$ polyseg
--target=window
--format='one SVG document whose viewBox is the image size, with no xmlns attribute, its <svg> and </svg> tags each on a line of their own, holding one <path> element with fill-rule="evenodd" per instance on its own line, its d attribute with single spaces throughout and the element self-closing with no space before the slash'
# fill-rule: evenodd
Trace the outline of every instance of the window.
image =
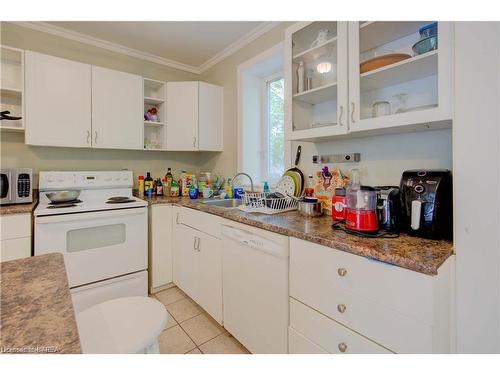
<svg viewBox="0 0 500 375">
<path fill-rule="evenodd" d="M 265 147 L 262 154 L 262 165 L 261 172 L 263 179 L 271 182 L 275 182 L 280 178 L 284 171 L 284 151 L 285 146 L 284 135 L 284 79 L 281 74 L 264 80 L 265 92 L 263 96 L 265 101 L 264 110 L 264 121 L 262 121 L 264 128 L 261 133 L 264 137 L 261 144 Z"/>
</svg>

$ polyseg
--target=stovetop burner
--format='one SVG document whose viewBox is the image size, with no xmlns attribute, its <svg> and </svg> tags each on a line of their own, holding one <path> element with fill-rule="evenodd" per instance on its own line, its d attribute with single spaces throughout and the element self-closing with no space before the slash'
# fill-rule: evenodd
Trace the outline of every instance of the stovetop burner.
<svg viewBox="0 0 500 375">
<path fill-rule="evenodd" d="M 75 199 L 73 200 L 61 202 L 52 202 L 48 205 L 53 207 L 50 208 L 61 207 L 66 207 L 71 204 L 74 205 L 75 205 L 78 203 L 82 203 L 83 201 L 79 199 Z"/>
<path fill-rule="evenodd" d="M 47 206 L 46 208 L 50 209 L 63 208 L 75 207 L 78 205 L 74 203 L 63 202 L 65 203 L 52 204 Z"/>
<path fill-rule="evenodd" d="M 110 199 L 105 203 L 110 204 L 115 204 L 128 203 L 135 202 L 135 200 L 130 198 L 128 198 L 121 200 L 116 200 Z"/>
<path fill-rule="evenodd" d="M 131 198 L 126 196 L 117 196 L 115 197 L 111 197 L 107 199 L 110 201 L 126 201 L 131 200 Z"/>
</svg>

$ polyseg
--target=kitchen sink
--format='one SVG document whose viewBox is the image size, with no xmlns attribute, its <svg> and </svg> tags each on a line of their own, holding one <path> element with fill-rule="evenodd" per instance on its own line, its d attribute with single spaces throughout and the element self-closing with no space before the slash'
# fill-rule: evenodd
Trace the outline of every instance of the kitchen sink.
<svg viewBox="0 0 500 375">
<path fill-rule="evenodd" d="M 242 204 L 242 200 L 238 199 L 219 199 L 215 200 L 207 200 L 203 202 L 204 204 L 221 207 L 228 208 L 236 208 Z"/>
</svg>

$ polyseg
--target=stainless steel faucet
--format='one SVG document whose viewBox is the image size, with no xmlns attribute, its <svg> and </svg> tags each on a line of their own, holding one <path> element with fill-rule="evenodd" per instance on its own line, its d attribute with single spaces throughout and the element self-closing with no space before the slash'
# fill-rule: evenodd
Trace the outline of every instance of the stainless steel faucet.
<svg viewBox="0 0 500 375">
<path fill-rule="evenodd" d="M 253 181 L 250 175 L 246 173 L 240 172 L 238 173 L 234 176 L 232 180 L 233 180 L 234 183 L 234 181 L 238 176 L 243 175 L 247 177 L 250 181 L 251 187 L 251 191 L 254 191 Z"/>
</svg>

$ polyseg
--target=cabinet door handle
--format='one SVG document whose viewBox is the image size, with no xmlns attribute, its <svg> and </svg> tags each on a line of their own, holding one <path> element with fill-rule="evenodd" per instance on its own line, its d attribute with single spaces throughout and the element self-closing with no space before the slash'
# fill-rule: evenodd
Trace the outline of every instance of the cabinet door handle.
<svg viewBox="0 0 500 375">
<path fill-rule="evenodd" d="M 347 270 L 344 268 L 339 268 L 338 271 L 338 275 L 342 277 L 343 277 L 347 274 Z"/>
<path fill-rule="evenodd" d="M 193 137 L 193 148 L 196 148 L 196 145 L 197 137 Z"/>
<path fill-rule="evenodd" d="M 343 127 L 342 117 L 343 119 L 344 106 L 340 105 L 339 123 L 341 127 L 342 125 Z"/>
<path fill-rule="evenodd" d="M 194 250 L 198 252 L 200 252 L 200 238 L 196 236 L 194 238 Z"/>
<path fill-rule="evenodd" d="M 200 245 L 201 243 L 201 237 L 200 239 L 198 236 L 197 241 L 198 239 L 197 244 L 196 250 L 199 252 L 201 251 Z"/>
<path fill-rule="evenodd" d="M 339 343 L 338 348 L 340 352 L 345 353 L 347 349 L 347 344 L 343 342 L 341 343 Z"/>
<path fill-rule="evenodd" d="M 193 248 L 195 251 L 197 250 L 196 245 L 197 241 L 197 237 L 195 235 L 194 239 Z"/>
<path fill-rule="evenodd" d="M 179 224 L 179 212 L 177 212 L 176 217 L 176 224 Z"/>
<path fill-rule="evenodd" d="M 87 135 L 86 142 L 88 145 L 90 142 L 91 133 L 88 129 L 87 131 Z"/>
<path fill-rule="evenodd" d="M 355 103 L 353 102 L 351 102 L 351 122 L 354 123 L 355 123 L 354 117 L 355 107 Z"/>
<path fill-rule="evenodd" d="M 94 137 L 94 143 L 97 144 L 97 142 L 98 132 L 96 131 L 94 131 L 95 136 Z"/>
<path fill-rule="evenodd" d="M 344 313 L 346 310 L 346 306 L 344 304 L 340 304 L 337 306 L 337 310 L 341 313 Z"/>
</svg>

